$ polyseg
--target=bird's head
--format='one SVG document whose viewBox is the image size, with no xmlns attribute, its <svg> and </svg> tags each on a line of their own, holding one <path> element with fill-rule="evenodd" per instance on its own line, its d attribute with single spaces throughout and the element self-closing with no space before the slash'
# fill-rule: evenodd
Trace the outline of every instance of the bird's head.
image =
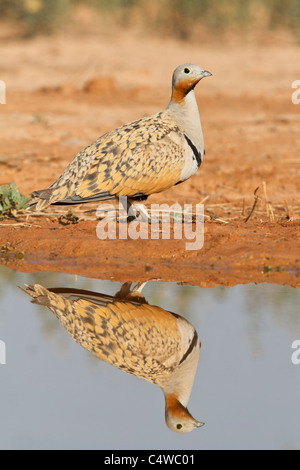
<svg viewBox="0 0 300 470">
<path fill-rule="evenodd" d="M 170 430 L 174 432 L 181 433 L 187 433 L 197 428 L 201 427 L 205 424 L 198 421 L 189 413 L 188 409 L 183 406 L 173 394 L 169 394 L 171 395 L 166 396 L 166 410 L 165 415 L 166 423 Z"/>
<path fill-rule="evenodd" d="M 172 96 L 172 100 L 176 103 L 181 103 L 189 92 L 194 89 L 197 84 L 202 78 L 211 76 L 211 73 L 194 64 L 187 63 L 178 66 L 173 72 L 172 85 L 173 92 Z"/>
</svg>

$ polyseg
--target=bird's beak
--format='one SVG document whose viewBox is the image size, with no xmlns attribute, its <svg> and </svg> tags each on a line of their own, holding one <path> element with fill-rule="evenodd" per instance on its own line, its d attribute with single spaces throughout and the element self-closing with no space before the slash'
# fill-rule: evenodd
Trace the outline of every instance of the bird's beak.
<svg viewBox="0 0 300 470">
<path fill-rule="evenodd" d="M 208 71 L 205 70 L 201 73 L 202 77 L 206 77 L 213 76 L 211 75 L 213 74 Z"/>
<path fill-rule="evenodd" d="M 196 421 L 194 424 L 195 427 L 200 428 L 198 427 L 202 427 L 206 424 L 201 422 Z"/>
</svg>

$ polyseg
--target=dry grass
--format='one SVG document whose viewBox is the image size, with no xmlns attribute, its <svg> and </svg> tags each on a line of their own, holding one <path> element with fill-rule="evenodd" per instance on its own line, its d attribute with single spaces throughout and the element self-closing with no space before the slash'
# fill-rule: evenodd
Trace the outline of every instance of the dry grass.
<svg viewBox="0 0 300 470">
<path fill-rule="evenodd" d="M 285 201 L 281 203 L 273 203 L 268 194 L 266 182 L 263 182 L 262 188 L 256 188 L 254 192 L 254 197 L 252 206 L 245 203 L 245 198 L 243 197 L 233 202 L 215 203 L 208 203 L 205 207 L 204 221 L 207 221 L 227 224 L 236 220 L 243 220 L 246 224 L 250 218 L 258 220 L 262 222 L 275 223 L 285 220 L 291 222 L 300 219 L 300 205 L 296 204 L 292 206 Z M 44 218 L 48 221 L 65 221 L 70 218 L 70 213 L 65 207 L 53 206 L 42 212 L 30 212 L 23 210 L 18 212 L 17 221 L 21 225 L 28 224 L 32 221 L 39 218 Z M 105 217 L 97 214 L 98 204 L 90 204 L 88 208 L 84 205 L 74 207 L 72 210 L 72 219 L 69 223 L 80 223 L 80 221 L 96 221 Z M 176 217 L 184 219 L 182 211 L 174 211 L 171 205 L 170 210 L 164 209 L 161 213 L 161 215 L 171 214 L 171 218 L 176 219 Z M 205 204 L 210 198 L 209 194 L 205 197 L 196 204 Z M 105 215 L 113 218 L 118 211 L 110 210 Z M 194 210 L 186 214 L 191 215 L 194 221 L 198 214 Z M 8 222 L 2 225 L 11 224 L 11 222 Z M 125 214 L 120 215 L 121 220 Z"/>
</svg>

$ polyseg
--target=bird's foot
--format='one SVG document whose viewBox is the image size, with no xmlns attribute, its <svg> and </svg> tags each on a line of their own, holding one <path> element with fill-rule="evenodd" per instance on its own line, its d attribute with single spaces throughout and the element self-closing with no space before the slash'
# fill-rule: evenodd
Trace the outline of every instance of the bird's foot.
<svg viewBox="0 0 300 470">
<path fill-rule="evenodd" d="M 129 215 L 126 217 L 121 219 L 121 218 L 118 219 L 118 223 L 125 223 L 127 224 L 135 220 L 137 220 L 137 217 L 134 215 Z"/>
</svg>

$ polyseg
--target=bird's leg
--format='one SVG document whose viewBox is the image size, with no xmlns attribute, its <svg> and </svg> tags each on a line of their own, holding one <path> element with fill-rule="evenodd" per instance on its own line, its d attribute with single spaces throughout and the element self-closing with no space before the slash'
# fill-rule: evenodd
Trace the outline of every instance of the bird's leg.
<svg viewBox="0 0 300 470">
<path fill-rule="evenodd" d="M 144 282 L 138 282 L 136 286 L 131 290 L 131 286 L 132 284 L 131 282 L 127 282 L 122 285 L 121 288 L 115 295 L 116 298 L 122 300 L 130 300 L 135 301 L 141 303 L 147 303 L 142 292 L 142 290 L 147 283 L 148 281 Z"/>
<path fill-rule="evenodd" d="M 128 295 L 131 291 L 131 287 L 132 283 L 130 282 L 125 282 L 121 287 L 119 291 L 115 294 L 115 297 L 119 299 L 126 299 Z"/>
<path fill-rule="evenodd" d="M 125 197 L 120 197 L 120 201 L 123 207 L 127 214 L 127 218 L 126 222 L 128 223 L 134 220 L 136 220 L 140 219 L 141 221 L 151 223 L 151 219 L 149 214 L 144 204 L 140 203 L 139 204 L 135 203 L 134 204 L 134 199 L 130 200 L 129 198 Z M 138 216 L 137 214 L 138 211 Z"/>
<path fill-rule="evenodd" d="M 141 217 L 141 220 L 145 222 L 151 223 L 151 219 L 149 214 L 144 204 L 135 204 L 136 211 L 137 210 L 139 213 L 139 217 Z"/>
<path fill-rule="evenodd" d="M 136 292 L 137 294 L 137 292 L 141 294 L 143 289 L 148 282 L 148 281 L 144 282 L 138 282 L 134 288 L 133 287 L 132 292 Z"/>
<path fill-rule="evenodd" d="M 132 300 L 141 303 L 148 303 L 145 298 L 142 292 L 143 288 L 144 288 L 148 281 L 144 282 L 138 282 L 133 288 L 131 292 L 127 294 L 127 298 L 128 300 Z"/>
<path fill-rule="evenodd" d="M 136 219 L 136 215 L 134 212 L 134 210 L 132 202 L 126 197 L 120 197 L 119 200 L 121 203 L 124 209 L 127 214 L 127 220 L 126 218 L 125 222 L 128 223 Z M 119 222 L 121 222 L 120 218 L 119 217 Z"/>
</svg>

